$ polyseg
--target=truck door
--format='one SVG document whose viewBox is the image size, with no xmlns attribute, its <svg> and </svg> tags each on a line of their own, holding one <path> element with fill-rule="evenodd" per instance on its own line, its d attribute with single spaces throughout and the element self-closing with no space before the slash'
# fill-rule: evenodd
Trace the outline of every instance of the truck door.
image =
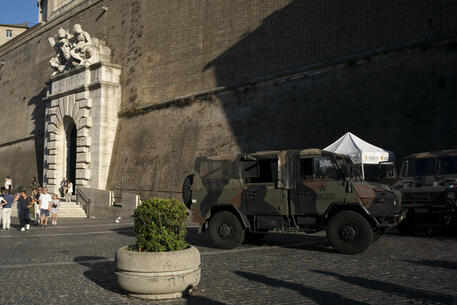
<svg viewBox="0 0 457 305">
<path fill-rule="evenodd" d="M 345 197 L 345 189 L 341 173 L 338 169 L 332 156 L 324 156 L 305 158 L 300 158 L 300 174 L 297 182 L 295 212 L 296 215 L 322 215 L 333 202 L 338 201 L 344 201 Z"/>
<path fill-rule="evenodd" d="M 247 215 L 254 215 L 258 216 L 267 215 L 287 215 L 288 211 L 288 205 L 282 189 L 277 188 L 278 159 L 262 159 L 264 160 L 244 161 L 243 164 L 245 184 L 244 199 L 244 206 Z"/>
</svg>

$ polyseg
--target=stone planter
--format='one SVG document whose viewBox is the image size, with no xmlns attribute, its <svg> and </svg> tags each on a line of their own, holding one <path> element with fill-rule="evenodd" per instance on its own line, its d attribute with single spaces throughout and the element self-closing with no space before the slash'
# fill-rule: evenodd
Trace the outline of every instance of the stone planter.
<svg viewBox="0 0 457 305">
<path fill-rule="evenodd" d="M 180 251 L 162 252 L 144 252 L 128 251 L 124 247 L 117 250 L 115 259 L 117 268 L 116 277 L 118 285 L 130 295 L 136 297 L 152 299 L 164 299 L 181 297 L 184 293 L 188 293 L 199 283 L 201 270 L 200 265 L 200 253 L 196 247 L 190 246 L 189 248 Z"/>
</svg>

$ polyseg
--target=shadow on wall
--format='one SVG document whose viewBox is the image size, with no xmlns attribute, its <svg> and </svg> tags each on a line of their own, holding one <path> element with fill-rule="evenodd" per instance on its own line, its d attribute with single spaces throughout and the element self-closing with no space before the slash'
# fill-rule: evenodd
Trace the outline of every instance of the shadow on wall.
<svg viewBox="0 0 457 305">
<path fill-rule="evenodd" d="M 424 61 L 419 53 L 391 56 L 361 65 L 354 62 L 345 68 L 298 79 L 286 79 L 263 86 L 254 85 L 264 75 L 289 75 L 307 65 L 329 61 L 364 51 L 393 46 L 397 43 L 421 37 L 433 37 L 434 33 L 447 30 L 451 26 L 431 21 L 427 14 L 433 7 L 435 16 L 444 16 L 450 3 L 441 5 L 425 2 L 411 10 L 396 2 L 391 6 L 373 2 L 368 5 L 359 1 L 295 1 L 266 17 L 258 28 L 242 36 L 238 42 L 205 66 L 204 70 L 214 69 L 218 86 L 235 87 L 239 84 L 250 82 L 252 84 L 220 96 L 220 103 L 241 151 L 246 152 L 265 150 L 299 149 L 314 147 L 323 148 L 330 144 L 347 131 L 351 131 L 371 143 L 395 151 L 399 157 L 414 152 L 451 148 L 456 145 L 457 128 L 450 128 L 445 124 L 447 116 L 457 115 L 457 107 L 453 106 L 457 95 L 448 84 L 455 81 L 455 76 L 443 59 L 431 50 Z M 457 63 L 457 55 L 445 55 L 452 56 L 452 62 Z M 404 141 L 406 136 L 411 141 Z"/>
<path fill-rule="evenodd" d="M 35 148 L 37 175 L 38 183 L 43 186 L 43 182 L 42 180 L 43 176 L 44 156 L 44 140 L 45 116 L 45 112 L 46 106 L 43 100 L 46 96 L 47 92 L 47 88 L 45 86 L 40 92 L 29 100 L 28 105 L 33 107 L 33 110 L 31 114 L 31 120 L 34 128 L 31 133 L 31 135 L 35 136 L 34 142 Z"/>
</svg>

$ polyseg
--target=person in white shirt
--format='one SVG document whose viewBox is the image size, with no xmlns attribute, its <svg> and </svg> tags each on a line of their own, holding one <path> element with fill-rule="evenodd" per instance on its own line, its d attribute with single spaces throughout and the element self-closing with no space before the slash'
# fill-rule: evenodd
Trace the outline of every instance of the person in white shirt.
<svg viewBox="0 0 457 305">
<path fill-rule="evenodd" d="M 42 193 L 39 198 L 40 211 L 40 215 L 41 227 L 44 228 L 47 226 L 47 221 L 48 221 L 50 206 L 51 208 L 50 202 L 52 201 L 52 197 L 51 196 L 48 192 L 47 188 L 44 188 Z M 44 217 L 44 221 L 43 223 L 43 219 Z"/>
<path fill-rule="evenodd" d="M 73 192 L 73 185 L 71 181 L 67 180 L 67 189 L 66 198 L 66 202 L 70 202 L 71 200 L 71 196 Z"/>
<path fill-rule="evenodd" d="M 12 188 L 12 181 L 10 177 L 8 176 L 9 177 L 5 177 L 5 183 L 4 185 L 7 191 L 10 192 Z"/>
</svg>

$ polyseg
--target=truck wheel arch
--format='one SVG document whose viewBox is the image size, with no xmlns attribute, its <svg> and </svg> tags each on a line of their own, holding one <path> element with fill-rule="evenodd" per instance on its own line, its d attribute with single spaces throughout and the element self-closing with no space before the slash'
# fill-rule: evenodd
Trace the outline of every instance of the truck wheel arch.
<svg viewBox="0 0 457 305">
<path fill-rule="evenodd" d="M 324 217 L 325 217 L 324 223 L 326 226 L 331 217 L 338 213 L 342 211 L 352 211 L 356 212 L 360 214 L 367 220 L 370 225 L 374 228 L 378 226 L 378 223 L 376 219 L 370 215 L 368 211 L 362 206 L 358 203 L 337 202 L 331 204 L 325 213 Z"/>
<path fill-rule="evenodd" d="M 244 230 L 250 227 L 250 223 L 249 222 L 244 216 L 242 212 L 232 204 L 230 205 L 215 205 L 211 207 L 210 213 L 209 217 L 206 218 L 205 223 L 202 227 L 202 232 L 206 231 L 208 223 L 212 216 L 222 211 L 227 211 L 233 213 L 239 220 Z"/>
</svg>

